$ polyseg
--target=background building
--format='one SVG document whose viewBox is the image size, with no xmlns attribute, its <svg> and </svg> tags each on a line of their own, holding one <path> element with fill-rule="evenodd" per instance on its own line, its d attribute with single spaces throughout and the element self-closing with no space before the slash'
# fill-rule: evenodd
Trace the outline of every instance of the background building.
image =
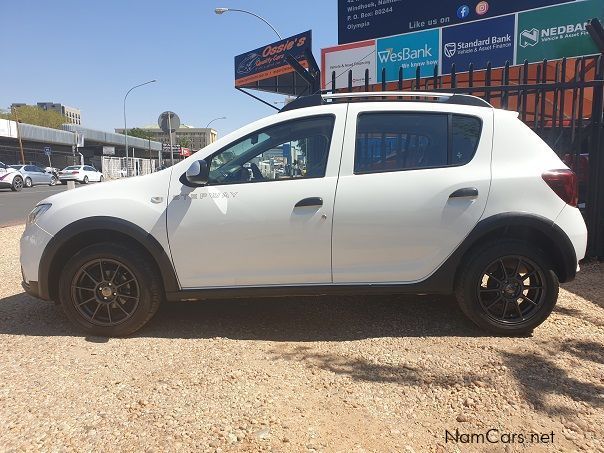
<svg viewBox="0 0 604 453">
<path fill-rule="evenodd" d="M 182 125 L 173 135 L 173 143 L 176 145 L 180 144 L 184 147 L 188 148 L 192 151 L 196 151 L 216 141 L 217 137 L 217 131 L 211 128 L 197 128 L 186 125 Z M 151 135 L 151 140 L 152 140 L 164 143 L 169 143 L 170 140 L 168 134 L 164 133 L 157 125 L 149 125 L 140 128 Z M 123 128 L 121 129 L 115 129 L 115 132 L 121 134 L 125 133 Z"/>
<path fill-rule="evenodd" d="M 61 114 L 66 118 L 68 123 L 74 124 L 81 125 L 81 113 L 80 109 L 72 107 L 67 106 L 60 103 L 46 102 L 38 102 L 35 106 L 44 110 L 51 110 Z M 24 103 L 13 103 L 10 109 L 20 107 L 28 105 Z"/>
</svg>

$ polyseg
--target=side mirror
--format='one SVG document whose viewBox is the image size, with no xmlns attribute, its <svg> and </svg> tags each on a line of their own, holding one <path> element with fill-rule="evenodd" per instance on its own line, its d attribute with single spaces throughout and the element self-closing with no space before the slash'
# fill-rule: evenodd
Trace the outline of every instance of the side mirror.
<svg viewBox="0 0 604 453">
<path fill-rule="evenodd" d="M 209 168 L 207 162 L 204 160 L 199 160 L 193 162 L 185 174 L 187 182 L 194 186 L 202 186 L 208 183 L 209 175 Z"/>
</svg>

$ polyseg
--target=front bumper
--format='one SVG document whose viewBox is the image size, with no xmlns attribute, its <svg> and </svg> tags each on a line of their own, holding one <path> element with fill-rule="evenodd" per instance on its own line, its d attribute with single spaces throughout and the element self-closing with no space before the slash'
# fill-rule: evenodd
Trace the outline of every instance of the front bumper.
<svg viewBox="0 0 604 453">
<path fill-rule="evenodd" d="M 38 282 L 36 281 L 31 281 L 27 282 L 23 281 L 22 286 L 26 293 L 31 296 L 36 298 L 40 298 L 39 293 L 38 286 Z"/>
<path fill-rule="evenodd" d="M 39 268 L 42 255 L 52 236 L 35 223 L 27 225 L 20 241 L 20 258 L 23 280 L 23 287 L 28 294 L 38 297 L 39 289 L 38 283 L 40 279 L 39 274 Z"/>
</svg>

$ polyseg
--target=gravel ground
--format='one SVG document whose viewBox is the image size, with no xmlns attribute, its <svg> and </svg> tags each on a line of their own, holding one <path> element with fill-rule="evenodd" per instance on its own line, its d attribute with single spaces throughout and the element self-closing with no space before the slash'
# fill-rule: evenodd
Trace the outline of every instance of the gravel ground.
<svg viewBox="0 0 604 453">
<path fill-rule="evenodd" d="M 20 288 L 18 242 L 23 226 L 0 228 L 1 257 L 0 265 L 0 450 L 171 451 L 524 451 L 604 451 L 604 268 L 598 264 L 586 265 L 576 281 L 564 286 L 555 314 L 529 338 L 503 338 L 486 336 L 465 320 L 452 299 L 427 297 L 317 298 L 273 299 L 164 305 L 148 327 L 131 339 L 84 338 L 68 323 L 58 307 L 27 297 Z M 553 436 L 553 443 L 527 444 L 528 437 L 536 433 Z M 503 441 L 496 444 L 480 444 L 480 437 L 468 438 L 472 434 L 484 434 L 491 428 L 490 439 Z"/>
</svg>

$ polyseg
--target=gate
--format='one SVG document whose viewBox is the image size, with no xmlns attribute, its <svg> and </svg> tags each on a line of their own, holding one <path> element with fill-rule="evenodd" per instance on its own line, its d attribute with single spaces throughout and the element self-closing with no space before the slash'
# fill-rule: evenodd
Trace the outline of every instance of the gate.
<svg viewBox="0 0 604 453">
<path fill-rule="evenodd" d="M 604 123 L 603 119 L 604 87 L 604 54 L 599 55 L 551 62 L 545 60 L 537 64 L 530 64 L 526 61 L 522 65 L 493 69 L 489 63 L 485 70 L 474 71 L 471 64 L 468 72 L 457 73 L 454 64 L 449 75 L 439 75 L 438 66 L 434 67 L 433 77 L 421 78 L 419 66 L 414 80 L 403 80 L 402 67 L 398 74 L 398 81 L 386 82 L 397 79 L 382 69 L 381 78 L 382 84 L 370 85 L 368 68 L 365 72 L 364 86 L 353 87 L 353 72 L 348 70 L 348 88 L 344 91 L 426 91 L 470 94 L 481 97 L 496 107 L 517 111 L 520 119 L 538 134 L 579 177 L 579 206 L 585 218 L 589 233 L 587 256 L 604 259 L 604 155 Z M 331 75 L 331 86 L 335 88 L 337 75 L 334 71 Z"/>
</svg>

